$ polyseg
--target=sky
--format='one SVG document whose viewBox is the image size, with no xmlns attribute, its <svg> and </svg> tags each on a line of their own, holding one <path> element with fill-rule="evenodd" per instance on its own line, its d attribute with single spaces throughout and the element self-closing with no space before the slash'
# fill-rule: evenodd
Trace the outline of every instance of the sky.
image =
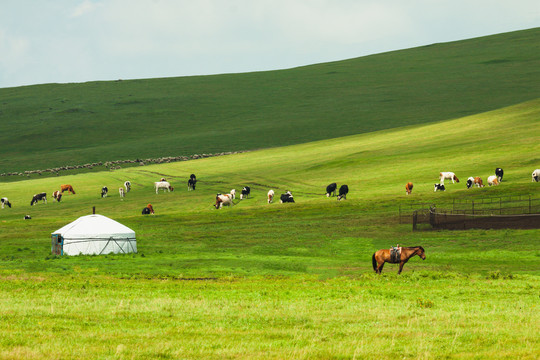
<svg viewBox="0 0 540 360">
<path fill-rule="evenodd" d="M 258 0 L 0 0 L 0 88 L 49 83 L 63 83 L 108 80 L 155 78 L 274 70 L 347 59 L 378 53 L 519 30 L 540 27 L 540 0 L 532 0 Z"/>
</svg>

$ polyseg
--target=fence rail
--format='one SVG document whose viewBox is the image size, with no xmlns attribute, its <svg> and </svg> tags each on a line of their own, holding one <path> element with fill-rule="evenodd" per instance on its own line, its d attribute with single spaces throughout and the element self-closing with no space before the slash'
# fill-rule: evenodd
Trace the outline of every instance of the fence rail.
<svg viewBox="0 0 540 360">
<path fill-rule="evenodd" d="M 438 206 L 432 203 L 421 203 L 399 204 L 399 223 L 408 223 L 412 217 L 413 229 L 417 229 L 417 224 L 429 224 L 434 228 L 460 229 L 471 228 L 502 228 L 506 227 L 527 228 L 540 228 L 540 198 L 534 198 L 530 195 L 521 196 L 501 197 L 470 199 L 456 199 L 451 202 L 443 203 Z"/>
</svg>

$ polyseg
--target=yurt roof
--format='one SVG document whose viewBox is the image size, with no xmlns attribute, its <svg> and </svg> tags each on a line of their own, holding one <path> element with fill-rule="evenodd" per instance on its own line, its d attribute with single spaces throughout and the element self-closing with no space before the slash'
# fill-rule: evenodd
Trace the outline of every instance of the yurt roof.
<svg viewBox="0 0 540 360">
<path fill-rule="evenodd" d="M 64 237 L 85 239 L 109 237 L 135 237 L 135 232 L 131 229 L 120 223 L 105 216 L 96 214 L 83 216 L 59 229 L 53 232 L 52 234 L 60 234 Z"/>
</svg>

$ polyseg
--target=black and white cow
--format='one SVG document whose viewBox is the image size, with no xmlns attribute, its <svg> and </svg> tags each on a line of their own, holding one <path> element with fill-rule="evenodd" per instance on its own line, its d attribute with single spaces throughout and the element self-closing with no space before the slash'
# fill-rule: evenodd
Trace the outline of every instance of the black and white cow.
<svg viewBox="0 0 540 360">
<path fill-rule="evenodd" d="M 466 186 L 468 190 L 469 189 L 474 185 L 474 179 L 473 177 L 469 177 L 466 182 Z"/>
<path fill-rule="evenodd" d="M 439 191 L 445 191 L 445 188 L 444 184 L 434 184 L 434 192 Z"/>
<path fill-rule="evenodd" d="M 195 179 L 197 178 L 190 178 L 188 181 L 188 191 L 195 190 L 197 180 Z"/>
<path fill-rule="evenodd" d="M 499 182 L 501 182 L 502 181 L 504 172 L 502 168 L 496 168 L 495 173 L 495 174 L 497 177 Z"/>
<path fill-rule="evenodd" d="M 101 192 L 101 196 L 102 198 L 107 197 L 108 193 L 108 189 L 105 185 L 103 188 L 102 186 Z"/>
<path fill-rule="evenodd" d="M 41 200 L 42 201 L 45 203 L 47 203 L 46 193 L 45 192 L 41 192 L 43 193 L 35 194 L 33 197 L 31 201 L 31 206 L 35 204 L 33 203 L 36 203 Z"/>
<path fill-rule="evenodd" d="M 348 185 L 342 185 L 339 190 L 339 193 L 337 197 L 337 200 L 346 199 L 346 195 L 348 194 L 349 190 Z"/>
<path fill-rule="evenodd" d="M 131 182 L 129 181 L 125 181 L 124 184 L 125 190 L 126 188 L 126 193 L 128 193 L 130 191 L 131 187 Z"/>
<path fill-rule="evenodd" d="M 244 197 L 249 198 L 250 192 L 250 188 L 249 186 L 245 186 L 242 190 L 240 196 L 241 201 Z"/>
<path fill-rule="evenodd" d="M 330 183 L 326 188 L 326 196 L 328 197 L 337 195 L 336 194 L 337 184 L 335 183 Z"/>
<path fill-rule="evenodd" d="M 292 194 L 290 191 L 288 191 L 284 194 L 281 194 L 280 199 L 280 203 L 293 203 L 295 202 Z"/>
<path fill-rule="evenodd" d="M 8 199 L 7 197 L 4 197 L 0 199 L 1 203 L 1 207 L 3 210 L 5 205 L 6 205 L 10 208 L 11 208 L 11 204 Z"/>
</svg>

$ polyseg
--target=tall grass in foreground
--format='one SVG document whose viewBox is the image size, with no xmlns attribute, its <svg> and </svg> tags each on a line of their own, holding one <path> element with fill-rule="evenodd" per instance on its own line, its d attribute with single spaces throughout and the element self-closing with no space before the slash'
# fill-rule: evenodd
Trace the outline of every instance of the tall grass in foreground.
<svg viewBox="0 0 540 360">
<path fill-rule="evenodd" d="M 443 358 L 536 359 L 540 351 L 538 335 L 540 328 L 537 278 L 525 276 L 510 277 L 484 277 L 435 272 L 395 274 L 378 277 L 370 274 L 357 279 L 339 278 L 321 280 L 311 277 L 273 277 L 267 278 L 173 281 L 118 280 L 81 274 L 63 277 L 41 277 L 3 274 L 0 278 L 0 295 L 2 299 L 0 330 L 0 357 L 4 359 L 79 358 L 201 359 L 208 358 L 233 359 L 349 359 L 376 358 L 383 359 L 406 358 L 438 359 Z"/>
</svg>

